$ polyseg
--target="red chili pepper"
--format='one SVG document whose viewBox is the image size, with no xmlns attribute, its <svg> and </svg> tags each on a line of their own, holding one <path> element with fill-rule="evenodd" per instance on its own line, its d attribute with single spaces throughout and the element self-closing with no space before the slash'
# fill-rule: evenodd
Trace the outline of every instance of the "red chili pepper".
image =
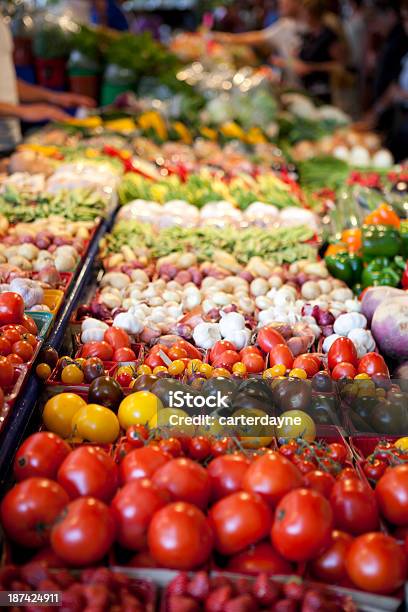
<svg viewBox="0 0 408 612">
<path fill-rule="evenodd" d="M 408 263 L 407 261 L 406 267 L 401 280 L 402 285 L 403 289 L 408 290 Z"/>
</svg>

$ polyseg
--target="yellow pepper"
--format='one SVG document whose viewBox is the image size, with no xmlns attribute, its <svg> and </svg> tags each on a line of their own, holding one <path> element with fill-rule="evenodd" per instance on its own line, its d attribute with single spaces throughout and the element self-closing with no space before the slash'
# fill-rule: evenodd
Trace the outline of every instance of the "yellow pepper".
<svg viewBox="0 0 408 612">
<path fill-rule="evenodd" d="M 233 122 L 227 122 L 222 125 L 220 129 L 221 132 L 225 137 L 230 138 L 245 140 L 245 133 L 242 129 L 237 123 Z"/>
<path fill-rule="evenodd" d="M 185 124 L 181 122 L 177 121 L 172 124 L 173 128 L 176 132 L 184 144 L 191 144 L 192 142 L 192 136 L 189 130 Z"/>
<path fill-rule="evenodd" d="M 131 133 L 136 129 L 136 125 L 132 118 L 118 118 L 120 119 L 115 119 L 105 122 L 104 126 L 106 129 L 124 133 Z"/>
<path fill-rule="evenodd" d="M 98 127 L 102 125 L 102 118 L 96 115 L 87 117 L 83 118 L 76 118 L 74 117 L 66 121 L 67 124 L 72 125 L 79 127 L 90 128 L 94 128 Z"/>
<path fill-rule="evenodd" d="M 138 121 L 140 128 L 144 131 L 148 131 L 149 129 L 153 129 L 161 140 L 167 140 L 168 134 L 166 124 L 162 116 L 158 113 L 154 111 L 149 111 L 141 114 Z"/>
<path fill-rule="evenodd" d="M 217 139 L 217 131 L 213 129 L 205 126 L 200 128 L 200 132 L 203 137 L 208 139 L 212 141 L 216 141 Z"/>
<path fill-rule="evenodd" d="M 246 136 L 246 140 L 248 143 L 253 145 L 266 143 L 267 141 L 262 131 L 259 127 L 254 126 L 247 132 Z"/>
</svg>

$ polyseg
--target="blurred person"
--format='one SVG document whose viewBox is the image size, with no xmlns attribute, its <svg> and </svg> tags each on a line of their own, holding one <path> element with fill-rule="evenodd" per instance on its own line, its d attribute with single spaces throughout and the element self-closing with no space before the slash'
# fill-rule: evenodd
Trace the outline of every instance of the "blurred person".
<svg viewBox="0 0 408 612">
<path fill-rule="evenodd" d="M 326 11 L 327 4 L 324 0 L 301 0 L 301 18 L 304 23 L 306 30 L 303 36 L 297 57 L 292 59 L 274 58 L 273 63 L 280 67 L 290 66 L 301 79 L 303 85 L 308 92 L 326 103 L 330 103 L 332 99 L 332 80 L 346 73 L 345 66 L 348 60 L 347 46 L 339 17 Z"/>
<path fill-rule="evenodd" d="M 370 29 L 375 34 L 379 33 L 384 37 L 384 41 L 376 59 L 374 75 L 374 92 L 373 97 L 375 101 L 379 100 L 386 91 L 390 84 L 397 80 L 401 71 L 401 64 L 403 57 L 408 53 L 408 37 L 404 27 L 401 12 L 402 0 L 375 0 L 373 7 L 374 12 L 370 20 Z"/>
<path fill-rule="evenodd" d="M 8 25 L 0 12 L 0 156 L 6 155 L 12 151 L 21 140 L 20 120 L 29 123 L 34 123 L 51 120 L 62 121 L 71 118 L 68 114 L 58 106 L 66 107 L 79 106 L 95 106 L 95 102 L 91 99 L 77 94 L 53 91 L 34 85 L 29 84 L 16 78 L 15 68 L 13 62 L 13 46 L 11 33 Z"/>
<path fill-rule="evenodd" d="M 343 22 L 345 34 L 347 38 L 348 47 L 350 52 L 350 67 L 355 76 L 353 85 L 347 93 L 350 107 L 346 109 L 354 118 L 361 117 L 364 93 L 364 87 L 366 71 L 366 57 L 368 46 L 368 33 L 364 0 L 349 0 L 347 5 L 345 18 Z"/>
<path fill-rule="evenodd" d="M 212 34 L 215 40 L 221 43 L 228 44 L 240 44 L 252 46 L 263 46 L 268 47 L 270 51 L 274 51 L 284 58 L 291 58 L 296 51 L 300 42 L 299 27 L 297 21 L 299 13 L 299 0 L 278 0 L 278 6 L 279 18 L 270 26 L 258 31 L 252 31 L 235 34 L 224 32 L 213 32 Z"/>
<path fill-rule="evenodd" d="M 96 25 L 100 25 L 119 31 L 127 31 L 129 28 L 128 22 L 119 4 L 114 0 L 91 0 L 91 22 Z"/>
</svg>

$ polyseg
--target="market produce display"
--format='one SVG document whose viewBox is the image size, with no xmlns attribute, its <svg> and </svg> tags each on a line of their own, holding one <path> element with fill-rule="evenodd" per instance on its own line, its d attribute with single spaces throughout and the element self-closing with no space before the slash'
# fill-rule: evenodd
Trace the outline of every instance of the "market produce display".
<svg viewBox="0 0 408 612">
<path fill-rule="evenodd" d="M 78 32 L 74 44 L 108 62 L 107 80 L 114 64 L 139 84 L 140 100 L 124 95 L 117 106 L 35 132 L 9 160 L 8 173 L 0 176 L 0 430 L 12 470 L 2 483 L 0 514 L 5 541 L 0 586 L 10 591 L 60 591 L 64 611 L 85 609 L 232 612 L 241 611 L 397 609 L 407 580 L 408 476 L 408 300 L 406 168 L 396 167 L 376 135 L 355 133 L 341 110 L 316 104 L 306 96 L 272 91 L 263 70 L 208 68 L 199 62 L 187 67 L 149 38 L 124 35 L 105 43 L 86 30 Z M 25 432 L 11 438 L 14 420 L 23 418 Z M 24 386 L 31 383 L 42 392 L 27 398 Z M 135 58 L 127 67 L 130 47 Z"/>
</svg>

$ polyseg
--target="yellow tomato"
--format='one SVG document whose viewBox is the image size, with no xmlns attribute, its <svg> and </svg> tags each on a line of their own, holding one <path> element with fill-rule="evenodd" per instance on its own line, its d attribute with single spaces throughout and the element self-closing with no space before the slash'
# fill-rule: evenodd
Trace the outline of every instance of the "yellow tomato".
<svg viewBox="0 0 408 612">
<path fill-rule="evenodd" d="M 215 368 L 213 371 L 211 376 L 215 378 L 216 377 L 223 377 L 230 378 L 231 376 L 231 374 L 227 369 L 223 368 Z"/>
<path fill-rule="evenodd" d="M 72 434 L 93 443 L 107 444 L 115 442 L 118 437 L 120 429 L 118 419 L 114 412 L 107 408 L 96 404 L 89 404 L 80 409 L 73 417 L 71 425 L 72 429 Z"/>
<path fill-rule="evenodd" d="M 360 373 L 354 377 L 354 380 L 370 380 L 370 376 L 368 374 L 364 373 Z"/>
<path fill-rule="evenodd" d="M 199 368 L 199 373 L 204 375 L 207 379 L 211 377 L 213 370 L 213 366 L 207 363 L 202 363 L 200 367 Z"/>
<path fill-rule="evenodd" d="M 36 368 L 36 373 L 39 378 L 43 380 L 46 380 L 51 374 L 51 367 L 46 363 L 40 363 Z"/>
<path fill-rule="evenodd" d="M 192 374 L 196 372 L 199 372 L 203 364 L 201 360 L 199 359 L 193 359 L 188 363 L 187 368 L 187 372 L 188 374 Z"/>
<path fill-rule="evenodd" d="M 289 373 L 289 377 L 303 379 L 307 379 L 307 374 L 305 370 L 301 368 L 293 368 Z"/>
<path fill-rule="evenodd" d="M 156 366 L 153 370 L 153 375 L 157 375 L 158 373 L 163 372 L 167 373 L 168 371 L 167 367 L 165 366 Z"/>
<path fill-rule="evenodd" d="M 188 436 L 194 435 L 195 431 L 195 426 L 186 424 L 185 419 L 190 416 L 188 413 L 181 409 L 166 407 L 167 408 L 162 408 L 154 414 L 147 424 L 150 429 L 165 428 L 169 430 L 173 433 L 182 434 Z M 176 417 L 177 421 L 173 421 L 172 417 Z"/>
<path fill-rule="evenodd" d="M 134 369 L 132 366 L 128 365 L 126 366 L 120 366 L 117 371 L 117 375 L 124 373 L 130 374 L 132 377 L 134 373 Z"/>
<path fill-rule="evenodd" d="M 394 443 L 395 447 L 403 451 L 408 451 L 408 438 L 407 436 L 399 439 Z"/>
<path fill-rule="evenodd" d="M 62 393 L 49 399 L 44 407 L 43 416 L 43 420 L 44 424 L 48 430 L 62 437 L 68 437 L 71 433 L 71 427 L 72 419 L 76 412 L 77 412 L 86 405 L 85 400 L 78 395 L 71 393 Z"/>
<path fill-rule="evenodd" d="M 71 384 L 73 385 L 82 383 L 84 379 L 84 374 L 80 368 L 76 364 L 71 364 L 63 368 L 61 375 L 61 379 L 63 383 L 67 384 Z"/>
<path fill-rule="evenodd" d="M 233 373 L 241 375 L 245 375 L 247 373 L 247 369 L 244 363 L 240 362 L 236 362 L 233 366 L 232 369 Z"/>
<path fill-rule="evenodd" d="M 152 374 L 152 369 L 147 365 L 141 365 L 137 368 L 137 372 L 136 372 L 138 376 L 146 374 Z"/>
<path fill-rule="evenodd" d="M 280 426 L 276 426 L 276 436 L 280 439 L 285 439 L 302 438 L 309 442 L 315 441 L 316 433 L 316 428 L 313 419 L 306 412 L 299 410 L 290 410 L 281 414 L 280 418 L 288 419 Z M 294 423 L 295 419 L 299 420 L 299 423 Z"/>
<path fill-rule="evenodd" d="M 143 424 L 147 423 L 156 415 L 158 410 L 163 408 L 163 404 L 157 396 L 148 391 L 139 391 L 126 397 L 120 404 L 118 412 L 118 417 L 120 425 L 125 430 L 132 425 Z"/>
<path fill-rule="evenodd" d="M 185 365 L 183 361 L 179 359 L 178 359 L 174 361 L 168 366 L 168 373 L 172 375 L 173 376 L 177 376 L 183 373 L 185 368 Z"/>
</svg>

